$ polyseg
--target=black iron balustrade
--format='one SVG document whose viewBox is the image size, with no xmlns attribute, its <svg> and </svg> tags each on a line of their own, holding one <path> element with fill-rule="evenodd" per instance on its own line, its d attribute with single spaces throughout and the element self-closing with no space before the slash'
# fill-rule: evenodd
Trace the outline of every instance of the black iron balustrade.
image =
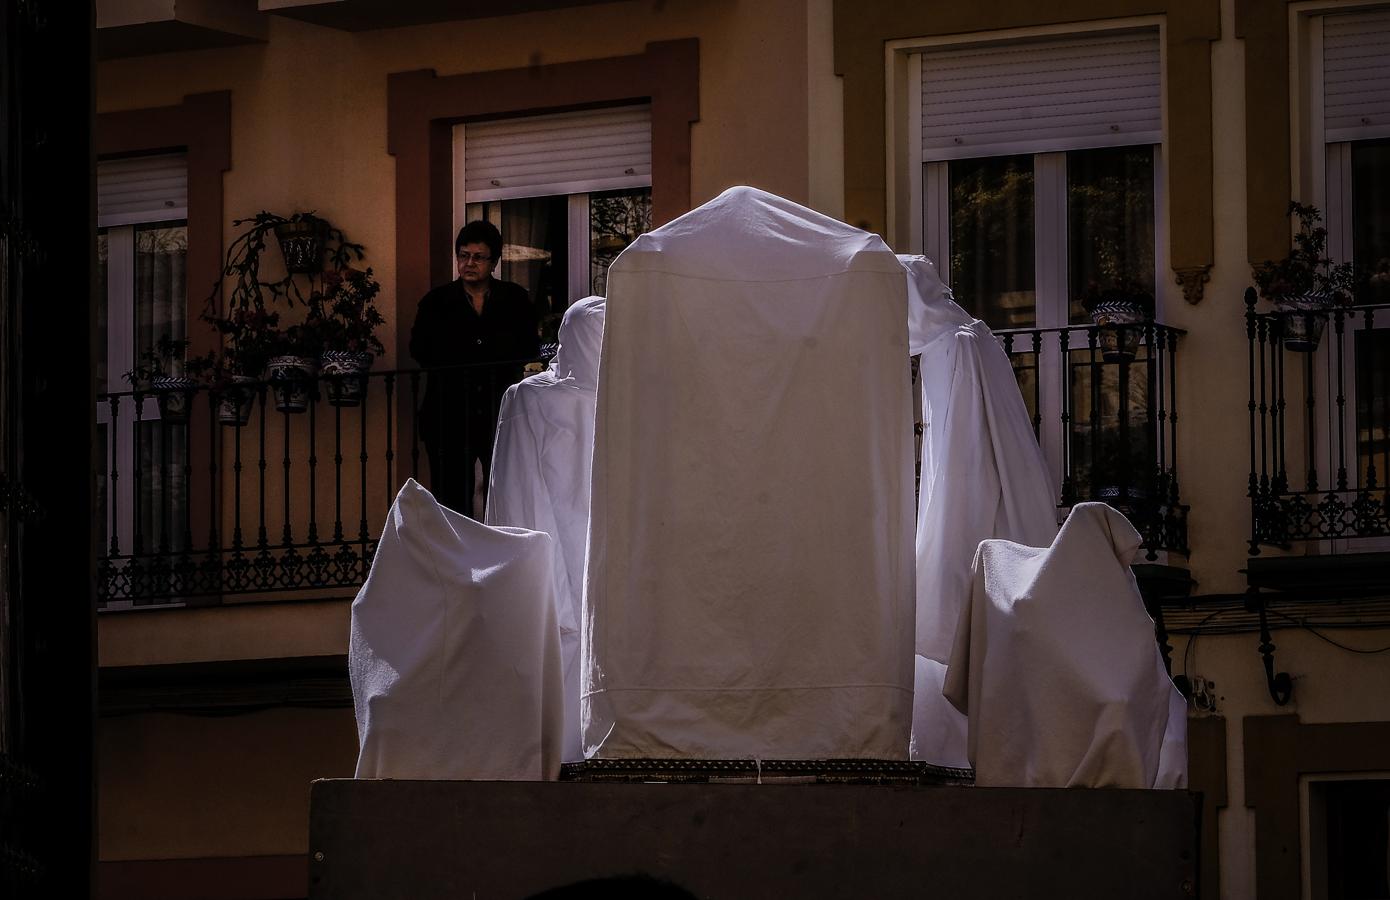
<svg viewBox="0 0 1390 900">
<path fill-rule="evenodd" d="M 225 596 L 303 590 L 355 589 L 365 580 L 375 551 L 378 528 L 405 477 L 435 480 L 421 473 L 425 447 L 416 419 L 430 379 L 437 378 L 439 405 L 467 418 L 470 403 L 494 396 L 494 386 L 510 383 L 523 362 L 494 365 L 369 372 L 347 391 L 343 380 L 320 375 L 308 383 L 308 402 L 298 411 L 290 411 L 306 385 L 267 381 L 246 381 L 165 395 L 151 390 L 113 392 L 98 396 L 107 472 L 101 496 L 102 540 L 98 568 L 98 605 L 216 604 Z M 478 449 L 467 445 L 467 430 L 445 430 L 440 441 L 462 441 L 463 446 L 446 447 L 445 458 L 472 461 Z"/>
<path fill-rule="evenodd" d="M 1104 501 L 1124 513 L 1141 533 L 1146 558 L 1154 561 L 1162 550 L 1187 555 L 1187 506 L 1180 502 L 1177 449 L 1177 348 L 1181 330 L 1157 323 L 1125 326 L 1072 325 L 1046 328 L 1000 329 L 996 334 L 1011 358 L 1024 400 L 1032 414 L 1034 431 L 1060 480 L 1059 510 L 1086 501 Z"/>
<path fill-rule="evenodd" d="M 431 377 L 447 392 L 449 384 L 512 381 L 519 363 L 430 370 L 375 371 L 362 376 L 355 392 L 323 375 L 313 380 L 301 411 L 292 411 L 296 385 L 263 381 L 201 387 L 177 396 L 144 390 L 99 395 L 107 474 L 102 493 L 102 554 L 97 563 L 100 606 L 210 604 L 262 594 L 310 590 L 341 596 L 365 581 L 375 550 L 378 526 L 407 475 L 432 485 L 418 414 Z M 1178 496 L 1175 394 L 1177 330 L 1152 323 L 1121 335 L 1089 325 L 1001 331 L 997 334 L 1012 358 L 1037 434 L 1061 473 L 1060 508 L 1091 498 L 1108 502 L 1132 518 L 1151 560 L 1162 550 L 1186 553 L 1186 511 Z M 443 395 L 442 404 L 466 418 L 470 398 Z M 473 459 L 465 431 L 451 435 L 466 444 L 449 458 Z M 1131 355 L 1115 351 L 1138 338 Z"/>
<path fill-rule="evenodd" d="M 1285 340 L 1287 318 L 1278 312 L 1258 312 L 1253 288 L 1246 291 L 1246 331 L 1248 340 L 1250 469 L 1247 489 L 1252 508 L 1250 554 L 1259 555 L 1262 546 L 1289 548 L 1296 542 L 1346 540 L 1390 537 L 1390 493 L 1387 489 L 1390 461 L 1390 304 L 1357 305 L 1295 315 L 1319 318 L 1325 334 L 1317 351 L 1292 350 Z"/>
</svg>

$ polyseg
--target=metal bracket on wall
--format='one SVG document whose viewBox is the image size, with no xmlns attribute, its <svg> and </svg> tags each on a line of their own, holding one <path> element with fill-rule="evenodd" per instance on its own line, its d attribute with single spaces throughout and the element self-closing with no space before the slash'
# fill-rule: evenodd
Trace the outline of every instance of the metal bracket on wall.
<svg viewBox="0 0 1390 900">
<path fill-rule="evenodd" d="M 1258 588 L 1250 587 L 1246 594 L 1246 610 L 1258 614 L 1260 643 L 1258 648 L 1261 655 L 1268 690 L 1271 697 L 1277 705 L 1282 706 L 1289 702 L 1292 692 L 1292 681 L 1287 672 L 1275 672 L 1274 653 L 1276 647 L 1272 642 L 1270 630 L 1268 624 L 1265 599 Z"/>
</svg>

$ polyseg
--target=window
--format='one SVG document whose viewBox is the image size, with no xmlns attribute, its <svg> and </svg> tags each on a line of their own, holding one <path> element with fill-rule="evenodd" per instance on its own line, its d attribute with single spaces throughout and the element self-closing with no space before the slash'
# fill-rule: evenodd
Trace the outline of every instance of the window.
<svg viewBox="0 0 1390 900">
<path fill-rule="evenodd" d="M 99 337 L 98 391 L 107 392 L 129 391 L 131 386 L 124 377 L 163 335 L 177 342 L 186 338 L 187 179 L 185 158 L 181 154 L 103 161 L 98 166 L 97 296 Z M 134 553 L 138 536 L 141 552 L 184 549 L 183 524 L 188 502 L 186 426 L 161 422 L 159 407 L 152 397 L 143 398 L 138 413 L 130 396 L 117 401 L 99 400 L 95 411 L 106 477 L 99 490 L 104 544 L 112 524 L 110 502 L 115 502 L 120 554 Z M 174 360 L 172 374 L 178 374 L 182 360 Z"/>
<path fill-rule="evenodd" d="M 1318 487 L 1325 490 L 1338 488 L 1343 470 L 1350 490 L 1383 490 L 1390 475 L 1390 70 L 1382 49 L 1390 38 L 1390 10 L 1315 15 L 1306 20 L 1307 44 L 1311 49 L 1312 103 L 1307 120 L 1322 177 L 1312 194 L 1321 191 L 1331 257 L 1352 263 L 1361 283 L 1343 341 L 1330 326 L 1315 359 L 1318 376 L 1316 435 Z M 1344 395 L 1344 408 L 1338 409 L 1337 396 Z M 1362 541 L 1357 549 L 1376 549 Z"/>
<path fill-rule="evenodd" d="M 456 126 L 454 135 L 455 229 L 467 221 L 484 218 L 498 227 L 505 245 L 495 275 L 527 288 L 541 318 L 544 341 L 553 341 L 560 318 L 570 303 L 587 295 L 605 293 L 607 267 L 622 249 L 651 227 L 651 106 L 637 105 L 487 121 Z"/>
<path fill-rule="evenodd" d="M 914 228 L 924 252 L 937 260 L 958 301 L 994 329 L 1057 329 L 1090 321 L 1081 299 L 1088 291 L 1127 287 L 1155 296 L 1161 259 L 1157 227 L 1160 214 L 1161 69 L 1158 30 L 1144 27 L 1007 43 L 987 42 L 926 48 L 912 54 L 908 65 L 910 165 L 921 169 Z M 1141 346 L 1129 369 L 1096 361 L 1085 346 L 1073 344 L 1064 397 L 1060 335 L 1050 332 L 1006 337 L 1025 400 L 1039 425 L 1068 417 L 1067 439 L 1040 426 L 1040 438 L 1064 491 L 1122 501 L 1135 498 L 1154 464 L 1147 417 L 1148 385 L 1143 373 L 1149 348 Z"/>
<path fill-rule="evenodd" d="M 1308 882 L 1309 896 L 1322 900 L 1390 900 L 1390 780 L 1371 778 L 1352 780 L 1308 780 L 1307 785 L 1307 823 L 1310 840 Z"/>
</svg>

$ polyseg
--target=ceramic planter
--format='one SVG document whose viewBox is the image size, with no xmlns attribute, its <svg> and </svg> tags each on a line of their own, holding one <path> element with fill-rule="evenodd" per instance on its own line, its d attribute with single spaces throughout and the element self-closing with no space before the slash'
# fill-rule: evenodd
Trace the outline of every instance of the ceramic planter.
<svg viewBox="0 0 1390 900">
<path fill-rule="evenodd" d="M 317 360 L 309 357 L 283 355 L 274 357 L 268 361 L 266 373 L 273 389 L 276 410 L 285 413 L 302 413 L 307 409 L 317 371 Z"/>
<path fill-rule="evenodd" d="M 293 274 L 311 274 L 321 270 L 325 243 L 324 227 L 321 222 L 309 220 L 278 223 L 274 228 L 284 259 L 287 271 Z"/>
<path fill-rule="evenodd" d="M 151 379 L 150 389 L 156 396 L 162 420 L 171 423 L 183 423 L 188 421 L 192 398 L 198 387 L 198 382 L 193 379 L 179 376 L 156 375 Z"/>
<path fill-rule="evenodd" d="M 1276 311 L 1280 316 L 1282 327 L 1282 339 L 1285 349 L 1296 352 L 1312 352 L 1317 349 L 1326 323 L 1328 311 L 1334 306 L 1332 296 L 1320 293 L 1311 293 L 1303 295 L 1276 297 L 1272 299 Z"/>
<path fill-rule="evenodd" d="M 320 359 L 320 375 L 326 386 L 327 397 L 330 404 L 342 407 L 354 407 L 359 405 L 366 390 L 367 378 L 373 359 L 371 353 L 348 351 L 330 351 L 322 352 Z"/>
<path fill-rule="evenodd" d="M 232 427 L 243 427 L 248 424 L 256 394 L 255 388 L 251 386 L 257 380 L 248 376 L 234 375 L 229 377 L 231 383 L 222 390 L 218 405 L 218 420 L 222 425 Z"/>
<path fill-rule="evenodd" d="M 1090 308 L 1090 314 L 1094 323 L 1099 326 L 1098 341 L 1104 362 L 1129 362 L 1133 360 L 1145 327 L 1151 320 L 1147 305 L 1143 300 L 1127 298 L 1117 298 L 1099 301 Z"/>
</svg>

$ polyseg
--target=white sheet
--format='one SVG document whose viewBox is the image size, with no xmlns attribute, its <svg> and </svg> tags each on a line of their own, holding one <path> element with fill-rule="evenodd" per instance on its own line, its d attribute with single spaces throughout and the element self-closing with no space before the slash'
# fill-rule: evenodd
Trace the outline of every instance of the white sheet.
<svg viewBox="0 0 1390 900">
<path fill-rule="evenodd" d="M 559 643 L 553 595 L 552 542 L 550 536 L 521 528 L 491 528 L 439 505 L 427 490 L 410 478 L 398 494 L 385 523 L 369 577 L 352 604 L 349 662 L 360 748 L 356 778 L 526 780 L 554 779 L 558 776 L 563 723 Z"/>
<path fill-rule="evenodd" d="M 999 538 L 1045 547 L 1056 534 L 1056 492 L 1006 352 L 984 323 L 973 319 L 957 305 L 926 256 L 903 256 L 901 260 L 908 273 L 910 350 L 921 357 L 923 433 L 916 541 L 916 653 L 943 664 L 948 660 L 957 621 L 970 596 L 971 562 L 982 539 Z"/>
<path fill-rule="evenodd" d="M 502 401 L 493 456 L 485 522 L 490 525 L 516 526 L 549 533 L 555 540 L 554 578 L 563 672 L 565 716 L 563 758 L 566 762 L 582 760 L 579 719 L 579 630 L 589 509 L 590 468 L 593 448 L 595 401 L 604 317 L 604 298 L 591 295 L 569 306 L 559 328 L 560 345 L 548 369 L 509 387 Z"/>
<path fill-rule="evenodd" d="M 611 266 L 598 403 L 585 607 L 583 724 L 586 753 L 603 757 L 905 758 L 908 745 L 912 692 L 911 420 L 903 269 L 881 239 L 762 191 L 738 187 L 634 242 Z"/>
<path fill-rule="evenodd" d="M 946 697 L 969 718 L 968 747 L 978 786 L 1177 788 L 1186 786 L 1186 707 L 1166 673 L 1154 636 L 1154 623 L 1147 614 L 1129 566 L 1142 540 L 1125 517 L 1102 503 L 1077 504 L 1051 547 L 1035 548 L 1005 541 L 985 541 L 978 550 L 969 613 L 961 618 L 945 684 Z"/>
</svg>

